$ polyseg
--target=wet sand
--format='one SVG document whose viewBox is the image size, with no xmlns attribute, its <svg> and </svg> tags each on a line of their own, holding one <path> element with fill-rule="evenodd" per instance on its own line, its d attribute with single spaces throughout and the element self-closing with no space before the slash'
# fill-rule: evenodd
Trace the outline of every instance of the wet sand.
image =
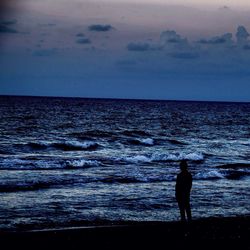
<svg viewBox="0 0 250 250">
<path fill-rule="evenodd" d="M 184 224 L 180 222 L 121 222 L 114 224 L 77 227 L 55 229 L 35 230 L 12 232 L 0 232 L 0 243 L 9 247 L 5 249 L 100 249 L 201 249 L 250 249 L 250 215 L 243 217 L 221 218 L 215 218 L 197 219 L 188 224 Z"/>
</svg>

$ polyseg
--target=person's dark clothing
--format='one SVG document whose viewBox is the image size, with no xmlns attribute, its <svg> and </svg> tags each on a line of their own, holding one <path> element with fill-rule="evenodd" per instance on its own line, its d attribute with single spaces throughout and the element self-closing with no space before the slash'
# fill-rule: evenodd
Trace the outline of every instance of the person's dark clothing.
<svg viewBox="0 0 250 250">
<path fill-rule="evenodd" d="M 190 193 L 192 186 L 192 175 L 186 170 L 180 172 L 177 176 L 175 191 L 176 200 L 177 200 L 180 211 L 181 216 L 181 220 L 185 222 L 186 218 L 185 213 L 187 216 L 188 220 L 190 220 L 192 219 L 191 215 L 190 200 Z"/>
</svg>

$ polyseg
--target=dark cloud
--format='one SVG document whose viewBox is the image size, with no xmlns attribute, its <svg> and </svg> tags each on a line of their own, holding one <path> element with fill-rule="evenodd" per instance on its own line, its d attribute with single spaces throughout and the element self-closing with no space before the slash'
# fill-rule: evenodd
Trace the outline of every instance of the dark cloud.
<svg viewBox="0 0 250 250">
<path fill-rule="evenodd" d="M 163 32 L 162 31 L 160 38 L 160 39 L 163 44 L 172 43 L 186 43 L 187 41 L 187 39 L 183 38 L 173 30 L 168 30 Z"/>
<path fill-rule="evenodd" d="M 221 45 L 228 46 L 231 48 L 233 47 L 231 46 L 237 47 L 237 45 L 241 47 L 249 44 L 248 38 L 250 35 L 244 26 L 238 26 L 237 31 L 235 35 L 237 40 L 237 44 L 233 41 L 232 37 L 233 37 L 232 33 L 227 33 L 220 36 L 216 36 L 210 39 L 202 39 L 198 41 L 197 42 L 201 44 L 217 45 Z"/>
<path fill-rule="evenodd" d="M 233 36 L 231 33 L 227 33 L 207 39 L 202 39 L 196 42 L 190 42 L 185 38 L 184 38 L 175 31 L 173 30 L 168 30 L 161 33 L 160 37 L 159 42 L 155 43 L 147 42 L 140 42 L 138 43 L 132 42 L 127 45 L 127 49 L 130 51 L 134 51 L 143 52 L 147 51 L 160 50 L 162 58 L 167 56 L 172 58 L 183 59 L 183 60 L 190 59 L 195 59 L 204 56 L 206 61 L 213 60 L 213 57 L 218 55 L 219 52 L 223 53 L 225 52 L 224 48 L 237 48 L 236 43 L 232 40 Z M 248 33 L 244 32 L 240 31 L 241 37 L 246 38 Z M 249 46 L 244 47 L 245 51 L 246 50 L 250 49 L 250 43 L 244 44 Z M 212 45 L 210 46 L 201 46 L 203 45 Z M 216 49 L 216 55 L 214 52 Z"/>
<path fill-rule="evenodd" d="M 81 44 L 90 44 L 91 42 L 91 40 L 87 38 L 81 38 L 77 40 L 76 39 L 76 43 Z"/>
<path fill-rule="evenodd" d="M 213 44 L 211 45 L 226 44 L 233 43 L 232 38 L 232 34 L 230 33 L 226 33 L 226 34 L 219 36 L 214 37 L 210 39 L 202 39 L 196 42 L 203 44 Z"/>
<path fill-rule="evenodd" d="M 245 27 L 243 26 L 239 26 L 237 29 L 236 35 L 237 41 L 238 44 L 242 44 L 246 43 L 249 36 L 250 36 Z"/>
<path fill-rule="evenodd" d="M 127 45 L 127 49 L 130 51 L 136 51 L 140 52 L 147 51 L 154 51 L 161 50 L 162 48 L 159 44 L 155 44 L 147 43 L 148 42 L 144 43 L 140 43 L 142 42 L 136 43 L 132 42 Z"/>
<path fill-rule="evenodd" d="M 9 25 L 13 25 L 17 23 L 17 20 L 15 19 L 11 20 L 6 20 L 0 21 L 0 25 L 7 25 L 5 26 Z"/>
<path fill-rule="evenodd" d="M 0 24 L 0 33 L 17 33 L 19 32 L 15 29 L 11 28 L 6 25 L 4 25 Z"/>
<path fill-rule="evenodd" d="M 161 33 L 159 42 L 155 43 L 149 42 L 144 42 L 136 43 L 132 42 L 127 45 L 127 49 L 130 51 L 141 51 L 139 52 L 148 51 L 165 51 L 169 53 L 169 54 L 174 53 L 180 51 L 184 53 L 182 54 L 174 54 L 171 56 L 176 57 L 180 57 L 182 56 L 186 58 L 189 56 L 189 58 L 194 58 L 194 55 L 183 54 L 190 51 L 190 50 L 193 51 L 193 47 L 189 44 L 187 39 L 182 37 L 173 30 L 166 30 Z"/>
<path fill-rule="evenodd" d="M 104 32 L 106 32 L 112 30 L 113 28 L 112 26 L 108 24 L 109 25 L 96 24 L 92 24 L 94 25 L 90 25 L 88 28 L 89 31 Z"/>
<path fill-rule="evenodd" d="M 146 51 L 150 50 L 150 45 L 147 43 L 130 43 L 127 45 L 127 49 L 130 51 L 140 51 L 138 52 Z"/>
<path fill-rule="evenodd" d="M 17 23 L 17 20 L 13 19 L 14 20 L 4 20 L 0 21 L 0 33 L 18 33 L 18 31 L 12 27 L 8 27 L 11 26 Z"/>
</svg>

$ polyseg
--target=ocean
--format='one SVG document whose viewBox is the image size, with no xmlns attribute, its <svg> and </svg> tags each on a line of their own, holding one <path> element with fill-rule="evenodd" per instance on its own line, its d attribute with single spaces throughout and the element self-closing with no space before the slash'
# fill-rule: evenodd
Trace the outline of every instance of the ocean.
<svg viewBox="0 0 250 250">
<path fill-rule="evenodd" d="M 194 218 L 250 215 L 250 103 L 231 103 L 127 100 L 33 97 L 0 96 L 0 230 L 13 230 L 55 228 L 100 223 L 116 223 L 124 221 L 170 221 L 179 220 L 179 212 L 175 197 L 175 182 L 180 160 L 187 159 L 193 178 L 193 185 L 191 195 L 192 213 Z"/>
</svg>

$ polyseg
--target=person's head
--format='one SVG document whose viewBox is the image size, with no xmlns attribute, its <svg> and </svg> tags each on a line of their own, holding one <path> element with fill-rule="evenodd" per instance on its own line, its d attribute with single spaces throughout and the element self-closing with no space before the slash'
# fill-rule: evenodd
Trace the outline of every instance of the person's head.
<svg viewBox="0 0 250 250">
<path fill-rule="evenodd" d="M 182 160 L 180 163 L 180 167 L 181 171 L 183 171 L 187 170 L 188 166 L 187 161 L 186 160 Z"/>
</svg>

